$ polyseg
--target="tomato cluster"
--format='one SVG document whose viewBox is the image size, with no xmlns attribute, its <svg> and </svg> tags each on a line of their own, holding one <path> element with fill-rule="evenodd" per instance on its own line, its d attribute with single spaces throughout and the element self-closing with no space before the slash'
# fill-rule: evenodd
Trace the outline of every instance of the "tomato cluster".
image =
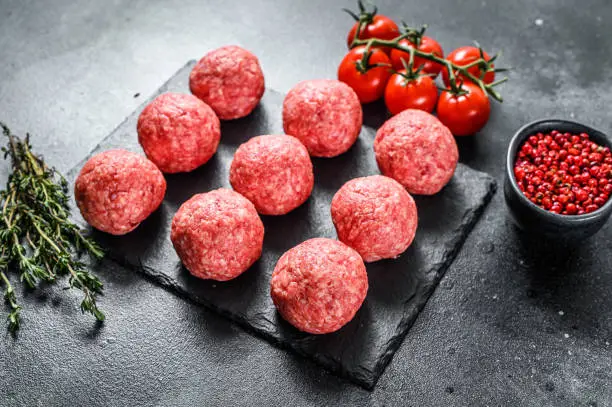
<svg viewBox="0 0 612 407">
<path fill-rule="evenodd" d="M 471 135 L 482 129 L 489 119 L 490 109 L 489 97 L 484 89 L 495 80 L 494 59 L 480 48 L 473 46 L 460 47 L 445 57 L 451 65 L 446 65 L 442 47 L 435 39 L 424 35 L 425 29 L 415 30 L 405 26 L 403 35 L 394 21 L 388 17 L 364 10 L 360 3 L 360 16 L 350 13 L 357 21 L 348 33 L 347 42 L 349 50 L 338 67 L 338 79 L 352 87 L 362 103 L 369 103 L 383 98 L 390 113 L 394 115 L 406 109 L 420 109 L 431 113 L 436 109 L 439 120 L 457 136 Z M 439 95 L 435 79 L 440 73 L 445 86 Z M 357 40 L 380 39 L 375 44 L 353 43 Z M 453 67 L 453 81 L 447 67 Z M 437 61 L 423 54 L 435 56 Z"/>
</svg>

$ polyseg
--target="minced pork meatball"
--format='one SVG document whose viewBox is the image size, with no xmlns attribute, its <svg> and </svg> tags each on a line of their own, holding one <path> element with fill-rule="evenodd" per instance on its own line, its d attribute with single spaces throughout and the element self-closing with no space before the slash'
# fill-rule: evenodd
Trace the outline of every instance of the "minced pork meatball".
<svg viewBox="0 0 612 407">
<path fill-rule="evenodd" d="M 114 149 L 97 154 L 88 160 L 81 170 L 75 182 L 75 199 L 78 207 L 84 219 L 93 227 L 104 232 L 116 235 L 123 235 L 133 230 L 152 213 L 157 209 L 163 200 L 166 189 L 166 182 L 163 175 L 153 163 L 141 155 L 120 149 Z"/>
<path fill-rule="evenodd" d="M 139 117 L 137 127 L 139 142 L 148 158 L 156 164 L 162 172 L 167 173 L 189 172 L 206 163 L 216 152 L 220 139 L 220 124 L 219 120 L 211 108 L 193 95 L 173 93 L 165 93 L 154 99 L 142 112 Z"/>
<path fill-rule="evenodd" d="M 224 46 L 208 53 L 195 65 L 190 74 L 189 84 L 192 93 L 212 107 L 221 120 L 228 120 L 241 118 L 250 114 L 260 101 L 265 91 L 264 76 L 257 57 L 249 51 L 237 46 Z"/>
<path fill-rule="evenodd" d="M 310 196 L 314 183 L 313 167 L 307 150 L 301 142 L 293 137 L 285 135 L 266 135 L 253 138 L 239 146 L 235 153 L 230 169 L 230 182 L 233 188 L 252 202 L 260 214 L 269 215 L 283 215 L 303 204 Z"/>
<path fill-rule="evenodd" d="M 377 162 L 382 174 L 392 178 L 401 183 L 411 194 L 426 195 L 433 195 L 440 191 L 451 179 L 455 171 L 459 156 L 457 144 L 450 130 L 445 126 L 434 116 L 421 110 L 407 109 L 388 120 L 381 126 L 377 132 L 374 143 L 374 149 Z"/>
<path fill-rule="evenodd" d="M 309 80 L 298 83 L 286 96 L 283 103 L 283 125 L 285 133 L 296 137 L 305 145 L 311 155 L 317 157 L 334 157 L 347 151 L 356 141 L 360 133 L 362 122 L 362 109 L 358 98 L 352 88 L 342 82 L 335 80 L 321 79 L 323 80 Z"/>
<path fill-rule="evenodd" d="M 353 179 L 344 184 L 332 199 L 331 210 L 332 219 L 338 235 L 339 240 L 356 250 L 361 255 L 365 262 L 372 262 L 382 259 L 395 258 L 406 250 L 414 239 L 417 227 L 417 210 L 414 200 L 401 184 L 394 180 L 384 176 L 377 175 Z"/>
<path fill-rule="evenodd" d="M 359 253 L 337 240 L 322 238 L 314 238 L 300 244 L 284 253 L 278 261 L 272 275 L 271 284 L 271 296 L 274 304 L 284 319 L 301 331 L 316 334 L 323 334 L 336 331 L 348 323 L 355 315 L 361 306 L 366 296 L 368 288 L 368 279 L 365 266 Z"/>
<path fill-rule="evenodd" d="M 224 281 L 232 279 L 243 273 L 261 256 L 264 234 L 264 226 L 253 204 L 237 192 L 222 188 L 205 193 L 197 194 L 183 204 L 173 218 L 171 228 L 171 241 L 180 259 L 189 272 L 198 278 Z"/>
</svg>

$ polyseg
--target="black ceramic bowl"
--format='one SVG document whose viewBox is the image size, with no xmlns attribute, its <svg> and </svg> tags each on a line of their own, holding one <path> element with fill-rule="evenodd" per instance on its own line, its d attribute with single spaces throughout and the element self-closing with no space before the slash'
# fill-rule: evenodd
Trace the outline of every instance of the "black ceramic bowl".
<svg viewBox="0 0 612 407">
<path fill-rule="evenodd" d="M 567 120 L 547 119 L 533 122 L 520 128 L 513 137 L 508 148 L 506 163 L 506 176 L 504 186 L 505 199 L 513 219 L 519 228 L 532 235 L 537 235 L 568 242 L 577 242 L 594 234 L 603 226 L 612 213 L 612 198 L 607 201 L 604 206 L 591 213 L 580 215 L 561 215 L 550 212 L 534 204 L 522 193 L 517 184 L 513 171 L 518 151 L 529 136 L 539 132 L 546 133 L 556 130 L 560 132 L 568 132 L 574 134 L 583 132 L 589 134 L 591 140 L 600 145 L 612 148 L 612 143 L 606 135 L 590 127 Z"/>
</svg>

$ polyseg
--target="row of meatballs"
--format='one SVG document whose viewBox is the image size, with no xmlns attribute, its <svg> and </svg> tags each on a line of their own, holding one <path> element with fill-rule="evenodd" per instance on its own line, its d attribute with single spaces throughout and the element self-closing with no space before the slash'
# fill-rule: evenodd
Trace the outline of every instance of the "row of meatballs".
<svg viewBox="0 0 612 407">
<path fill-rule="evenodd" d="M 332 197 L 331 214 L 340 241 L 322 238 L 310 239 L 287 251 L 278 261 L 271 279 L 271 296 L 281 315 L 298 329 L 317 334 L 333 332 L 351 320 L 365 299 L 369 284 L 364 263 L 396 257 L 410 247 L 417 229 L 417 209 L 411 194 L 435 194 L 452 178 L 458 159 L 458 150 L 452 134 L 433 115 L 417 110 L 408 110 L 387 121 L 377 132 L 373 148 L 382 174 L 350 180 Z M 265 135 L 254 137 L 238 147 L 231 164 L 229 177 L 233 190 L 223 188 L 195 195 L 181 206 L 173 218 L 170 238 L 179 257 L 189 272 L 199 278 L 227 281 L 243 273 L 262 255 L 264 227 L 259 215 L 283 215 L 303 204 L 311 194 L 314 184 L 313 168 L 310 156 L 333 157 L 346 152 L 356 141 L 362 125 L 362 108 L 356 95 L 350 87 L 336 80 L 311 80 L 300 83 L 287 94 L 283 104 L 283 125 L 286 135 Z M 160 206 L 165 194 L 166 182 L 162 173 L 188 172 L 206 163 L 215 153 L 221 138 L 219 119 L 229 120 L 246 116 L 257 106 L 264 92 L 264 78 L 257 57 L 242 48 L 230 46 L 210 52 L 197 63 L 190 75 L 190 89 L 194 95 L 169 93 L 159 96 L 144 109 L 137 122 L 138 139 L 147 157 L 123 150 L 111 150 L 95 155 L 83 167 L 75 183 L 75 199 L 84 219 L 95 228 L 114 235 L 128 234 Z"/>
</svg>

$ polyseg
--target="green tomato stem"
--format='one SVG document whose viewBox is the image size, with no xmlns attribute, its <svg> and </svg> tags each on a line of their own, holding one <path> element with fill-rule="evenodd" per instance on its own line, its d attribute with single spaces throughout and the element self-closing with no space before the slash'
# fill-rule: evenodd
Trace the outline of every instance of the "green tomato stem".
<svg viewBox="0 0 612 407">
<path fill-rule="evenodd" d="M 363 40 L 357 39 L 351 46 L 365 45 L 369 49 L 372 47 L 387 47 L 410 53 L 415 56 L 444 65 L 449 75 L 449 80 L 451 91 L 456 92 L 460 90 L 460 86 L 458 86 L 455 72 L 459 73 L 481 87 L 484 91 L 497 101 L 502 102 L 504 98 L 492 87 L 504 82 L 507 78 L 487 85 L 482 79 L 477 77 L 469 72 L 468 67 L 488 62 L 481 58 L 466 66 L 459 66 L 431 52 L 425 52 L 413 47 L 407 47 L 398 43 L 404 36 L 402 35 L 392 40 L 385 40 L 374 38 Z"/>
</svg>

